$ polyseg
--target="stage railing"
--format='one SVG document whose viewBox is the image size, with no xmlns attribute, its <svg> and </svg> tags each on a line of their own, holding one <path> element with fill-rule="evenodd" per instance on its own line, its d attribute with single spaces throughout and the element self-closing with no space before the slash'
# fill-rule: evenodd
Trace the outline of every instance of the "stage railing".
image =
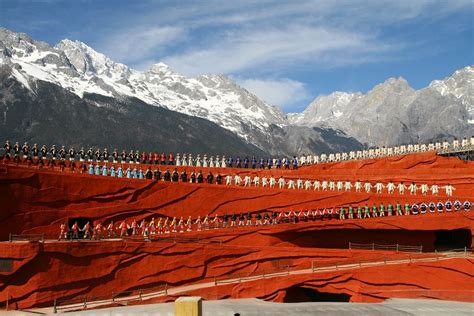
<svg viewBox="0 0 474 316">
<path fill-rule="evenodd" d="M 423 249 L 423 245 L 417 246 L 408 245 L 392 244 L 380 244 L 372 243 L 366 244 L 349 242 L 349 249 L 372 250 L 385 250 L 389 251 L 406 252 L 416 252 L 421 253 Z"/>
<path fill-rule="evenodd" d="M 9 240 L 10 242 L 17 241 L 37 241 L 44 242 L 45 238 L 44 234 L 11 234 L 10 232 L 9 236 Z"/>
</svg>

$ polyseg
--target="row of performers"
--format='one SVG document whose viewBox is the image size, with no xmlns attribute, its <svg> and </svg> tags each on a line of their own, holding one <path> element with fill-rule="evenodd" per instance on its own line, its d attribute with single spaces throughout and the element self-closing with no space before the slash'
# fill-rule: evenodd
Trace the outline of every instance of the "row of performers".
<svg viewBox="0 0 474 316">
<path fill-rule="evenodd" d="M 81 232 L 84 239 L 99 239 L 142 235 L 148 237 L 160 234 L 191 232 L 194 226 L 197 231 L 231 227 L 273 225 L 280 223 L 296 223 L 300 221 L 342 219 L 359 219 L 389 216 L 402 216 L 423 214 L 428 213 L 460 211 L 470 211 L 471 202 L 467 200 L 462 204 L 458 199 L 453 203 L 449 200 L 444 203 L 440 201 L 438 203 L 432 202 L 411 205 L 407 202 L 403 207 L 398 201 L 393 207 L 392 203 L 369 206 L 354 206 L 316 210 L 280 212 L 268 212 L 258 213 L 254 216 L 251 212 L 229 215 L 225 214 L 221 217 L 217 214 L 213 217 L 206 216 L 202 219 L 199 215 L 194 221 L 190 215 L 187 220 L 183 218 L 159 218 L 157 222 L 153 217 L 149 223 L 144 218 L 139 224 L 134 219 L 130 225 L 123 221 L 117 225 L 113 221 L 106 226 L 99 223 L 92 225 L 89 221 L 81 229 L 76 221 L 70 229 L 66 223 L 61 224 L 59 240 L 69 238 L 78 239 Z"/>
<path fill-rule="evenodd" d="M 205 154 L 201 157 L 199 153 L 195 158 L 190 154 L 183 154 L 182 157 L 179 153 L 174 156 L 172 152 L 167 154 L 163 153 L 141 152 L 132 150 L 127 154 L 124 149 L 120 154 L 116 149 L 110 154 L 106 148 L 102 151 L 98 149 L 94 151 L 91 147 L 86 151 L 83 147 L 77 152 L 74 147 L 67 149 L 63 146 L 58 150 L 54 144 L 48 151 L 46 145 L 42 145 L 40 149 L 36 143 L 30 148 L 26 141 L 21 148 L 17 141 L 12 147 L 8 139 L 4 146 L 4 157 L 7 159 L 13 158 L 18 164 L 23 158 L 23 161 L 31 161 L 48 160 L 67 160 L 74 161 L 78 156 L 80 161 L 108 161 L 111 157 L 113 162 L 155 164 L 185 166 L 208 167 L 229 167 L 261 169 L 266 168 L 271 169 L 272 167 L 290 169 L 290 167 L 294 169 L 298 168 L 298 157 L 290 158 L 270 158 L 266 159 L 262 158 L 258 159 L 254 157 L 237 158 L 221 156 L 217 155 L 216 157 Z"/>
</svg>

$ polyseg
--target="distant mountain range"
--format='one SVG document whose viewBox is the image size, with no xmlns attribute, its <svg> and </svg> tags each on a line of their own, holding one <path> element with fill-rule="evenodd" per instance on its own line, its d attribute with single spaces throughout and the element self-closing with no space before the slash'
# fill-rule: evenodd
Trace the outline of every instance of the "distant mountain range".
<svg viewBox="0 0 474 316">
<path fill-rule="evenodd" d="M 13 139 L 81 145 L 113 146 L 142 149 L 161 148 L 168 151 L 224 153 L 246 155 L 284 154 L 289 155 L 313 152 L 331 152 L 361 148 L 363 143 L 371 145 L 390 145 L 402 142 L 425 141 L 435 138 L 463 136 L 472 132 L 474 120 L 473 93 L 473 67 L 467 67 L 441 81 L 435 81 L 427 88 L 415 92 L 404 79 L 389 79 L 366 94 L 337 92 L 330 95 L 318 97 L 303 113 L 286 115 L 277 108 L 266 103 L 223 75 L 204 75 L 197 78 L 188 78 L 176 73 L 163 63 L 154 64 L 148 71 L 138 71 L 113 61 L 79 41 L 63 40 L 53 47 L 43 42 L 35 41 L 26 35 L 0 28 L 0 109 L 3 113 L 0 128 L 0 134 Z"/>
</svg>

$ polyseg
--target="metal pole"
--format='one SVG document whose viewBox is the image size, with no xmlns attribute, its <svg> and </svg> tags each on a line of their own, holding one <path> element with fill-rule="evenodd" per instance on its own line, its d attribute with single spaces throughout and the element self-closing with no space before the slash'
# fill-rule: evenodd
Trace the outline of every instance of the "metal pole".
<svg viewBox="0 0 474 316">
<path fill-rule="evenodd" d="M 53 308 L 53 313 L 56 314 L 57 312 L 57 301 L 58 300 L 54 299 Z"/>
<path fill-rule="evenodd" d="M 375 243 L 373 243 L 372 246 L 372 250 L 375 250 Z"/>
<path fill-rule="evenodd" d="M 399 250 L 399 244 L 396 244 L 396 252 L 400 251 Z"/>
<path fill-rule="evenodd" d="M 349 249 L 351 249 L 351 242 L 349 242 Z"/>
<path fill-rule="evenodd" d="M 466 259 L 467 256 L 467 248 L 465 245 L 464 250 L 464 255 Z"/>
</svg>

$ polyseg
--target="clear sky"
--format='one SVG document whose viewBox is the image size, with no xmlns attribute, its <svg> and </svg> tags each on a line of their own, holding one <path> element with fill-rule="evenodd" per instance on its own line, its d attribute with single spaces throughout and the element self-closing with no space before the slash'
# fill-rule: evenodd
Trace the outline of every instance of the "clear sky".
<svg viewBox="0 0 474 316">
<path fill-rule="evenodd" d="M 35 39 L 45 41 L 53 45 L 63 38 L 80 40 L 114 60 L 143 71 L 159 61 L 169 64 L 176 71 L 188 76 L 195 76 L 206 73 L 223 73 L 268 102 L 281 107 L 287 112 L 300 112 L 317 96 L 337 91 L 367 91 L 390 77 L 405 77 L 414 88 L 426 87 L 433 79 L 441 79 L 452 74 L 457 69 L 474 64 L 474 0 L 395 0 L 391 1 L 377 0 L 297 0 L 293 1 L 251 0 L 172 0 L 168 1 L 94 0 L 0 0 L 0 25 L 14 31 L 25 32 Z"/>
</svg>

